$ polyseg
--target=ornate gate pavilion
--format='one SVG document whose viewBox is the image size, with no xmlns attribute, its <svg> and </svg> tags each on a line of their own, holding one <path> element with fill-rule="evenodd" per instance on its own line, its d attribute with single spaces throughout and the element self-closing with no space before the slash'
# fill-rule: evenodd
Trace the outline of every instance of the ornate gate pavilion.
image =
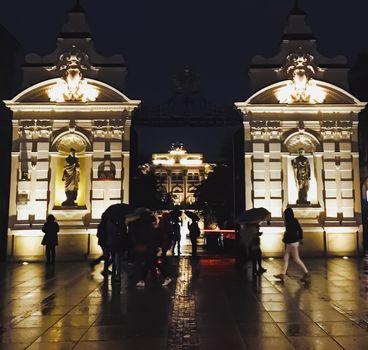
<svg viewBox="0 0 368 350">
<path fill-rule="evenodd" d="M 133 101 L 124 95 L 126 69 L 123 58 L 119 56 L 103 57 L 94 51 L 92 40 L 83 10 L 77 5 L 69 13 L 58 39 L 56 51 L 47 56 L 28 55 L 24 69 L 23 90 L 11 100 L 5 101 L 6 105 L 13 113 L 13 140 L 8 241 L 8 255 L 30 258 L 43 255 L 43 248 L 40 244 L 43 235 L 41 228 L 48 214 L 54 214 L 60 226 L 58 256 L 79 258 L 88 253 L 100 253 L 100 249 L 96 250 L 96 226 L 104 210 L 111 204 L 129 201 L 130 128 L 132 111 L 139 105 L 140 101 Z"/>
<path fill-rule="evenodd" d="M 358 133 L 358 114 L 366 105 L 346 91 L 348 69 L 345 58 L 340 56 L 330 59 L 319 54 L 316 47 L 316 41 L 312 32 L 305 22 L 305 13 L 296 5 L 289 15 L 282 39 L 279 53 L 272 58 L 255 57 L 249 69 L 253 95 L 244 102 L 235 103 L 244 114 L 245 154 L 246 208 L 257 207 L 266 207 L 272 214 L 271 226 L 261 227 L 264 234 L 262 240 L 264 254 L 269 256 L 280 255 L 283 251 L 282 236 L 284 232 L 283 211 L 287 206 L 292 207 L 304 230 L 305 242 L 302 251 L 311 255 L 353 255 L 362 250 L 361 199 L 359 172 Z"/>
</svg>

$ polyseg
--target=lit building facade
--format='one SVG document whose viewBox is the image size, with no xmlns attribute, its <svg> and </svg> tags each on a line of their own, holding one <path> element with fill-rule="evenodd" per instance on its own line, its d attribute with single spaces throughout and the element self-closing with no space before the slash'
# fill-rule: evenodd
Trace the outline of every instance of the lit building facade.
<svg viewBox="0 0 368 350">
<path fill-rule="evenodd" d="M 172 145 L 170 151 L 167 153 L 156 153 L 152 154 L 152 163 L 150 167 L 160 181 L 166 192 L 171 194 L 175 205 L 178 205 L 182 203 L 187 203 L 191 204 L 195 202 L 194 194 L 197 187 L 202 181 L 206 179 L 208 175 L 212 170 L 212 165 L 203 162 L 203 155 L 199 153 L 187 153 L 182 144 L 176 144 L 178 143 Z"/>
<path fill-rule="evenodd" d="M 272 214 L 271 226 L 261 228 L 264 233 L 262 240 L 264 254 L 270 256 L 281 255 L 283 251 L 282 237 L 284 232 L 283 211 L 287 206 L 292 207 L 304 230 L 305 244 L 302 249 L 303 254 L 320 255 L 355 255 L 362 251 L 361 198 L 359 171 L 358 134 L 358 114 L 366 105 L 347 92 L 347 67 L 345 59 L 340 56 L 330 60 L 317 52 L 315 37 L 305 22 L 305 13 L 296 6 L 290 13 L 282 41 L 279 54 L 271 58 L 255 57 L 250 68 L 250 75 L 253 94 L 247 101 L 235 104 L 244 114 L 245 152 L 245 184 L 246 188 L 245 205 L 247 209 L 254 207 L 266 207 Z"/>
<path fill-rule="evenodd" d="M 95 235 L 97 225 L 104 210 L 111 204 L 129 201 L 130 128 L 132 112 L 141 102 L 132 100 L 123 94 L 126 70 L 122 56 L 103 57 L 95 52 L 84 12 L 77 6 L 69 12 L 67 20 L 58 39 L 56 51 L 47 56 L 41 57 L 34 54 L 27 56 L 24 71 L 23 91 L 4 104 L 13 112 L 13 139 L 8 239 L 8 255 L 28 258 L 42 256 L 44 247 L 40 245 L 42 233 L 41 228 L 48 214 L 54 214 L 60 226 L 58 256 L 80 258 L 88 254 L 99 253 Z"/>
</svg>

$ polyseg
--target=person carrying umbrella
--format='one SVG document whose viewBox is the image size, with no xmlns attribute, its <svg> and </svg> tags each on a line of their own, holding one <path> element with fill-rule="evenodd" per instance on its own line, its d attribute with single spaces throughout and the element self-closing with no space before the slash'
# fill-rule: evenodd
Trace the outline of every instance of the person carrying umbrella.
<svg viewBox="0 0 368 350">
<path fill-rule="evenodd" d="M 246 211 L 239 215 L 236 221 L 241 224 L 240 225 L 239 235 L 241 247 L 241 253 L 239 254 L 244 254 L 243 260 L 246 261 L 249 255 L 252 261 L 253 275 L 255 276 L 260 275 L 266 271 L 261 265 L 262 259 L 262 252 L 260 248 L 260 237 L 262 233 L 259 230 L 259 224 L 264 221 L 269 221 L 271 217 L 270 213 L 267 209 L 263 208 L 253 208 Z"/>
<path fill-rule="evenodd" d="M 262 267 L 262 253 L 260 245 L 260 237 L 263 233 L 259 230 L 260 226 L 257 224 L 256 226 L 257 232 L 256 234 L 251 241 L 249 249 L 250 249 L 250 255 L 252 262 L 252 272 L 253 276 L 258 276 L 262 274 L 268 270 Z"/>
</svg>

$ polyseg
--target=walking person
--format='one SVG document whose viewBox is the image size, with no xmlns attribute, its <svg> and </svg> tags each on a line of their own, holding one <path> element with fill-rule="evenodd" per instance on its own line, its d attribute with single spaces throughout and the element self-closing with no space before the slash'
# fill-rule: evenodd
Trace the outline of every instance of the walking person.
<svg viewBox="0 0 368 350">
<path fill-rule="evenodd" d="M 48 215 L 45 223 L 42 228 L 42 230 L 45 234 L 42 240 L 41 244 L 45 246 L 46 248 L 46 264 L 54 264 L 55 262 L 55 248 L 57 244 L 58 246 L 58 237 L 57 233 L 59 232 L 59 226 L 55 218 L 51 213 L 50 215 Z"/>
<path fill-rule="evenodd" d="M 293 208 L 286 208 L 284 212 L 285 230 L 283 241 L 285 243 L 284 264 L 282 272 L 273 276 L 283 281 L 287 272 L 290 256 L 294 259 L 295 263 L 300 266 L 304 273 L 303 278 L 302 276 L 301 281 L 308 282 L 310 281 L 310 276 L 309 272 L 307 268 L 299 256 L 299 244 L 303 238 L 303 231 L 298 221 L 294 216 Z"/>
<path fill-rule="evenodd" d="M 158 225 L 159 232 L 160 238 L 159 236 L 161 251 L 162 249 L 162 256 L 166 258 L 167 252 L 170 248 L 171 248 L 173 243 L 172 239 L 172 225 L 170 221 L 170 213 L 166 212 L 167 213 L 163 213 Z"/>
<path fill-rule="evenodd" d="M 191 220 L 193 221 L 190 223 L 188 223 L 189 237 L 191 241 L 192 251 L 192 256 L 195 257 L 197 256 L 197 239 L 199 238 L 200 234 L 200 230 L 198 224 L 199 223 L 195 220 Z"/>
<path fill-rule="evenodd" d="M 112 265 L 112 282 L 120 282 L 121 278 L 121 262 L 122 254 L 124 250 L 124 241 L 123 236 L 124 232 L 120 232 L 124 229 L 118 222 L 112 218 L 108 218 L 105 225 L 106 233 L 106 248 L 105 252 L 106 256 L 111 257 Z M 103 273 L 106 278 L 109 273 L 108 267 L 109 265 L 109 260 L 110 259 L 106 258 L 104 264 L 104 271 Z"/>
<path fill-rule="evenodd" d="M 180 240 L 181 242 L 181 219 L 178 217 L 172 221 L 173 240 L 172 249 L 172 255 L 175 255 L 175 248 L 177 245 L 177 255 L 179 256 L 181 253 Z"/>
<path fill-rule="evenodd" d="M 257 276 L 261 275 L 268 270 L 262 267 L 262 253 L 260 245 L 260 236 L 264 233 L 260 231 L 259 230 L 260 225 L 257 225 L 258 232 L 257 233 L 255 237 L 251 240 L 250 245 L 250 255 L 252 262 L 252 272 L 253 276 Z"/>
<path fill-rule="evenodd" d="M 172 244 L 172 229 L 170 219 L 170 213 L 163 213 L 158 225 L 158 232 L 159 236 L 158 243 L 161 253 L 159 256 L 156 256 L 156 265 L 160 271 L 164 279 L 162 286 L 168 286 L 172 282 L 172 278 L 168 277 L 169 264 L 167 255 L 167 251 L 171 248 Z"/>
<path fill-rule="evenodd" d="M 161 274 L 164 278 L 163 286 L 170 284 L 172 280 L 168 277 L 166 269 L 167 268 L 166 264 L 158 264 L 157 256 L 159 244 L 159 231 L 156 225 L 156 218 L 149 212 L 144 212 L 141 216 L 134 224 L 132 235 L 134 244 L 135 258 L 135 264 L 137 271 L 139 280 L 136 284 L 136 287 L 143 288 L 145 287 L 146 279 L 149 271 L 155 271 L 155 268 L 159 268 Z"/>
<path fill-rule="evenodd" d="M 259 231 L 258 227 L 259 225 L 255 223 L 240 222 L 240 225 L 238 238 L 239 240 L 239 253 L 238 251 L 239 268 L 246 269 L 247 263 L 251 257 L 250 255 L 251 251 L 250 247 L 252 242 L 257 236 Z"/>
<path fill-rule="evenodd" d="M 106 244 L 107 235 L 106 234 L 106 229 L 107 217 L 104 213 L 101 218 L 101 220 L 97 228 L 97 232 L 98 244 L 101 247 L 102 251 L 102 255 L 95 259 L 90 262 L 90 268 L 92 269 L 102 261 L 106 262 L 107 260 L 107 266 L 108 266 L 112 263 L 109 251 Z M 106 276 L 112 272 L 106 268 L 106 264 L 105 263 L 105 267 L 102 273 L 102 275 Z"/>
</svg>

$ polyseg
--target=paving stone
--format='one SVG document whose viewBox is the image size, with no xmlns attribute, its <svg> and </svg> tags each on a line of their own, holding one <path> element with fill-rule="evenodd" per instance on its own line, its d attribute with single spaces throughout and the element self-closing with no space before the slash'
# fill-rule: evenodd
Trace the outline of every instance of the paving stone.
<svg viewBox="0 0 368 350">
<path fill-rule="evenodd" d="M 15 263 L 0 266 L 0 349 L 82 349 L 207 350 L 226 349 L 230 350 L 285 349 L 307 350 L 312 349 L 329 349 L 366 350 L 368 342 L 368 293 L 367 266 L 359 260 L 351 259 L 347 261 L 338 258 L 320 259 L 305 259 L 312 275 L 312 282 L 308 286 L 299 281 L 300 272 L 293 265 L 284 283 L 277 282 L 272 275 L 281 269 L 283 260 L 265 261 L 264 265 L 269 270 L 261 277 L 253 279 L 248 268 L 239 273 L 234 267 L 234 260 L 228 257 L 204 255 L 197 259 L 170 257 L 170 267 L 174 282 L 167 288 L 161 288 L 161 276 L 153 275 L 147 280 L 146 289 L 137 290 L 132 282 L 125 278 L 120 286 L 103 280 L 98 267 L 92 273 L 88 273 L 88 264 L 82 262 L 58 263 L 54 270 L 45 269 L 44 264 L 32 263 L 25 266 Z"/>
</svg>

